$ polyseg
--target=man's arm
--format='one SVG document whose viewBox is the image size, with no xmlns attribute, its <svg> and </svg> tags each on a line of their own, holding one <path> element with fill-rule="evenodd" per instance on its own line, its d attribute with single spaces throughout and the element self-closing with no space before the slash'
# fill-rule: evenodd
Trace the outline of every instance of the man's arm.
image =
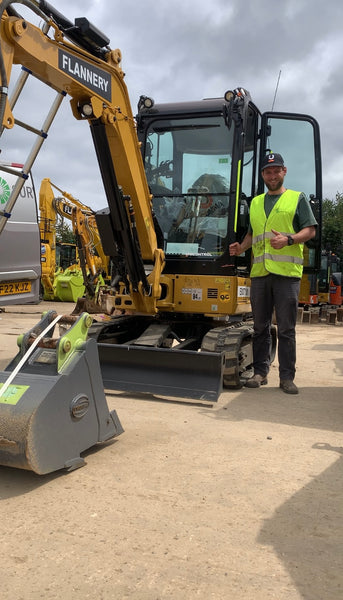
<svg viewBox="0 0 343 600">
<path fill-rule="evenodd" d="M 294 244 L 301 244 L 306 242 L 314 237 L 316 233 L 316 228 L 313 224 L 312 226 L 305 227 L 298 232 L 290 235 L 294 239 Z M 281 233 L 277 231 L 272 229 L 274 236 L 270 241 L 271 245 L 274 249 L 280 249 L 288 245 L 288 237 Z"/>
<path fill-rule="evenodd" d="M 252 234 L 248 232 L 245 236 L 241 243 L 237 242 L 230 244 L 229 249 L 230 255 L 232 256 L 236 255 L 237 256 L 241 254 L 250 248 L 251 248 L 252 244 Z"/>
</svg>

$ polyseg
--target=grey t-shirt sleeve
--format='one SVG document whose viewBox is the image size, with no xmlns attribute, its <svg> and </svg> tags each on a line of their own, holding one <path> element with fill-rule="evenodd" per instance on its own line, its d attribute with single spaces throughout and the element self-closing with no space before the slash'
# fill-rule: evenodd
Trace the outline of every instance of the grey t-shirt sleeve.
<svg viewBox="0 0 343 600">
<path fill-rule="evenodd" d="M 318 225 L 313 213 L 309 202 L 305 194 L 301 193 L 299 197 L 298 204 L 293 224 L 294 228 L 296 232 L 306 227 Z"/>
</svg>

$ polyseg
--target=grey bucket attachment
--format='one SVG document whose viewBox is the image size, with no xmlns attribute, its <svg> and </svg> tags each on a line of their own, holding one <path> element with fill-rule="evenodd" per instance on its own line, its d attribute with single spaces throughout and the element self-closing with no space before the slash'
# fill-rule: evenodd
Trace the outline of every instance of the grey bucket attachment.
<svg viewBox="0 0 343 600">
<path fill-rule="evenodd" d="M 99 442 L 104 442 L 121 434 L 123 429 L 115 411 L 109 412 L 102 382 L 96 341 L 86 337 L 93 319 L 85 312 L 79 317 L 59 316 L 53 311 L 49 311 L 35 327 L 18 339 L 19 353 L 0 374 L 0 464 L 33 471 L 38 474 L 45 474 L 61 469 L 73 470 L 86 464 L 80 454 Z M 58 321 L 65 331 L 60 338 L 55 339 L 51 336 Z"/>
</svg>

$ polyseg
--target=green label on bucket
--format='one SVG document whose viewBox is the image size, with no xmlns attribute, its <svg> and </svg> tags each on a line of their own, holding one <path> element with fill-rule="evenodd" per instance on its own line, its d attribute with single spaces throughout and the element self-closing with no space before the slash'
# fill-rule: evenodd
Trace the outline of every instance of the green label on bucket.
<svg viewBox="0 0 343 600">
<path fill-rule="evenodd" d="M 0 396 L 0 403 L 5 404 L 16 405 L 22 396 L 25 392 L 31 386 L 10 384 L 6 390 L 3 395 Z M 4 384 L 0 382 L 0 391 Z"/>
</svg>

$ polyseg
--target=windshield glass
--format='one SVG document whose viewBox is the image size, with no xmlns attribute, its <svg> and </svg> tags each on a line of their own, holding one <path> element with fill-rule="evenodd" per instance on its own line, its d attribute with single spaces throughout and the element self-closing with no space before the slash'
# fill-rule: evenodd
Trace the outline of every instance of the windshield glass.
<svg viewBox="0 0 343 600">
<path fill-rule="evenodd" d="M 153 196 L 153 209 L 163 234 L 164 249 L 167 254 L 184 255 L 218 255 L 223 252 L 227 233 L 230 178 L 232 147 L 232 135 L 221 116 L 204 116 L 195 118 L 159 120 L 152 123 L 147 133 L 145 153 L 145 166 L 148 182 Z"/>
</svg>

